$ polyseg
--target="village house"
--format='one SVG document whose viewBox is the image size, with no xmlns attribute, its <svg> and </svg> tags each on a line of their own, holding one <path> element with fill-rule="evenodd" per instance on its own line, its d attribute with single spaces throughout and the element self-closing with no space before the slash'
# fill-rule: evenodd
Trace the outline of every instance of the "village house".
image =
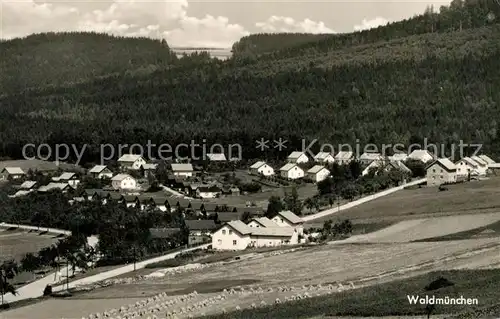
<svg viewBox="0 0 500 319">
<path fill-rule="evenodd" d="M 143 173 L 143 174 L 146 179 L 149 175 L 153 175 L 154 177 L 154 172 L 155 172 L 158 166 L 158 164 L 152 163 L 146 163 L 142 165 L 141 165 L 140 169 Z"/>
<path fill-rule="evenodd" d="M 225 224 L 212 234 L 212 248 L 216 250 L 243 250 L 250 247 L 273 247 L 290 244 L 297 244 L 292 242 L 292 238 L 295 233 L 294 229 L 287 227 L 274 227 L 270 228 L 264 227 L 250 227 L 241 221 L 239 220 L 233 220 Z"/>
<path fill-rule="evenodd" d="M 61 183 L 51 182 L 49 184 L 42 186 L 38 188 L 38 192 L 45 193 L 43 192 L 48 192 L 54 190 L 59 190 L 64 193 L 71 189 L 69 184 L 65 183 Z"/>
<path fill-rule="evenodd" d="M 307 175 L 308 179 L 314 182 L 319 182 L 324 180 L 330 175 L 330 171 L 324 167 L 320 165 L 316 165 L 307 171 Z"/>
<path fill-rule="evenodd" d="M 340 151 L 340 152 L 336 154 L 334 158 L 336 163 L 337 163 L 340 165 L 346 165 L 350 163 L 352 161 L 353 157 L 354 156 L 352 151 Z"/>
<path fill-rule="evenodd" d="M 391 156 L 389 156 L 389 160 L 395 162 L 403 162 L 407 160 L 408 156 L 406 153 L 400 152 L 398 152 Z"/>
<path fill-rule="evenodd" d="M 142 156 L 141 155 L 131 154 L 125 154 L 118 159 L 118 165 L 119 163 L 121 169 L 124 170 L 139 170 L 146 162 Z"/>
<path fill-rule="evenodd" d="M 457 178 L 457 169 L 455 164 L 446 158 L 442 158 L 435 161 L 428 166 L 426 171 L 427 185 L 430 186 L 438 186 L 447 183 L 452 183 L 456 182 Z"/>
<path fill-rule="evenodd" d="M 212 220 L 185 220 L 185 224 L 189 231 L 188 243 L 190 246 L 200 244 L 207 243 L 211 241 L 211 233 L 218 228 L 216 223 Z"/>
<path fill-rule="evenodd" d="M 470 173 L 471 176 L 478 175 L 479 175 L 478 168 L 478 164 L 473 160 L 469 157 L 464 157 L 459 161 L 455 164 L 457 169 L 457 177 L 465 177 L 469 176 Z"/>
<path fill-rule="evenodd" d="M 491 164 L 496 164 L 496 162 L 488 156 L 486 155 L 479 155 L 478 157 L 482 159 L 482 160 L 488 164 L 488 166 Z"/>
<path fill-rule="evenodd" d="M 384 161 L 380 160 L 373 160 L 375 161 L 371 161 L 367 166 L 365 163 L 365 166 L 362 172 L 362 176 L 368 175 L 371 172 L 375 172 L 375 173 L 384 166 Z"/>
<path fill-rule="evenodd" d="M 112 180 L 112 187 L 117 190 L 130 190 L 137 189 L 137 182 L 133 177 L 128 174 L 117 174 L 116 176 L 112 177 L 111 182 Z"/>
<path fill-rule="evenodd" d="M 193 175 L 194 170 L 192 164 L 188 163 L 178 163 L 176 164 L 174 163 L 170 165 L 174 176 L 185 177 L 192 177 Z"/>
<path fill-rule="evenodd" d="M 25 181 L 20 185 L 19 189 L 22 190 L 32 190 L 36 187 L 37 183 L 36 181 Z"/>
<path fill-rule="evenodd" d="M 314 159 L 316 163 L 322 164 L 333 163 L 335 160 L 332 154 L 328 152 L 320 152 L 314 156 Z"/>
<path fill-rule="evenodd" d="M 250 167 L 250 173 L 254 175 L 257 175 L 270 176 L 274 175 L 274 169 L 263 161 L 258 161 Z"/>
<path fill-rule="evenodd" d="M 279 227 L 278 225 L 268 218 L 266 217 L 262 217 L 258 218 L 253 218 L 247 225 L 250 227 L 266 227 L 268 228 Z"/>
<path fill-rule="evenodd" d="M 76 188 L 80 182 L 80 179 L 76 173 L 70 172 L 64 172 L 58 177 L 53 177 L 52 179 L 54 182 L 65 183 L 74 188 Z"/>
<path fill-rule="evenodd" d="M 471 159 L 478 164 L 477 170 L 480 176 L 483 176 L 487 174 L 488 167 L 488 163 L 479 157 L 477 156 L 472 156 Z"/>
<path fill-rule="evenodd" d="M 214 185 L 210 186 L 202 186 L 197 188 L 196 191 L 196 196 L 203 199 L 213 198 L 217 198 L 221 193 L 221 189 L 218 187 Z"/>
<path fill-rule="evenodd" d="M 25 176 L 26 175 L 24 171 L 19 167 L 5 167 L 0 173 L 1 180 L 16 180 L 21 178 Z"/>
<path fill-rule="evenodd" d="M 287 161 L 290 163 L 294 163 L 297 164 L 302 163 L 306 163 L 310 160 L 304 152 L 294 151 L 287 157 Z"/>
<path fill-rule="evenodd" d="M 212 162 L 222 162 L 227 161 L 225 154 L 221 153 L 210 153 L 206 154 L 207 159 Z"/>
<path fill-rule="evenodd" d="M 390 161 L 386 163 L 383 169 L 384 171 L 388 172 L 396 170 L 401 172 L 405 174 L 409 177 L 413 176 L 412 175 L 412 172 L 410 168 L 409 168 L 401 161 Z"/>
<path fill-rule="evenodd" d="M 435 157 L 427 150 L 422 150 L 418 149 L 420 150 L 415 150 L 411 152 L 408 156 L 408 159 L 413 160 L 420 161 L 424 163 L 427 163 L 433 160 L 434 160 Z"/>
<path fill-rule="evenodd" d="M 290 227 L 294 229 L 297 233 L 298 235 L 303 236 L 303 232 L 304 228 L 303 226 L 304 222 L 304 220 L 303 220 L 292 212 L 287 210 L 288 211 L 281 211 L 275 216 L 271 219 L 274 222 L 279 226 L 282 227 Z"/>
<path fill-rule="evenodd" d="M 297 164 L 291 163 L 289 163 L 280 168 L 280 176 L 284 178 L 291 179 L 296 179 L 303 178 L 305 174 L 303 169 L 301 169 Z"/>
<path fill-rule="evenodd" d="M 113 174 L 113 172 L 105 165 L 97 165 L 95 166 L 89 170 L 89 174 L 95 179 L 112 178 Z"/>
<path fill-rule="evenodd" d="M 369 165 L 374 161 L 383 161 L 384 159 L 384 158 L 380 153 L 372 152 L 365 152 L 358 159 L 361 165 Z"/>
</svg>

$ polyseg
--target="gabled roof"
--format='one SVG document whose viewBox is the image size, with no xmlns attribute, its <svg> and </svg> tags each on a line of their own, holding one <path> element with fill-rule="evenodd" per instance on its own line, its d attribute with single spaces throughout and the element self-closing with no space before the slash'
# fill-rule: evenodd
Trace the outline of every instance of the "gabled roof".
<svg viewBox="0 0 500 319">
<path fill-rule="evenodd" d="M 219 192 L 221 191 L 219 187 L 215 186 L 200 186 L 202 187 L 198 187 L 197 190 L 199 192 Z"/>
<path fill-rule="evenodd" d="M 111 178 L 113 179 L 110 180 L 115 181 L 121 181 L 127 178 L 134 178 L 128 174 L 118 174 Z"/>
<path fill-rule="evenodd" d="M 478 163 L 473 160 L 473 159 L 469 157 L 465 157 L 463 158 L 458 162 L 457 163 L 457 164 L 463 161 L 464 162 L 469 165 L 473 167 L 473 168 L 477 168 L 478 167 Z"/>
<path fill-rule="evenodd" d="M 263 161 L 259 161 L 255 163 L 251 166 L 249 167 L 252 169 L 257 169 L 267 164 Z"/>
<path fill-rule="evenodd" d="M 480 158 L 484 161 L 489 164 L 495 164 L 496 162 L 492 159 L 486 155 L 481 155 L 477 156 Z"/>
<path fill-rule="evenodd" d="M 471 159 L 475 161 L 480 166 L 484 166 L 482 167 L 488 166 L 488 163 L 479 157 L 477 156 L 472 156 Z"/>
<path fill-rule="evenodd" d="M 32 192 L 34 190 L 19 190 L 13 195 L 8 196 L 11 197 L 18 197 L 26 195 Z"/>
<path fill-rule="evenodd" d="M 332 156 L 333 158 L 333 155 L 331 153 L 327 152 L 321 152 L 317 153 L 314 157 L 314 159 L 319 160 L 323 160 L 327 158 L 328 156 Z"/>
<path fill-rule="evenodd" d="M 290 237 L 294 234 L 294 229 L 290 227 L 282 227 L 277 226 L 273 227 L 254 227 L 256 228 L 251 227 L 251 235 L 254 236 L 275 237 Z"/>
<path fill-rule="evenodd" d="M 64 181 L 65 180 L 69 180 L 75 176 L 76 174 L 72 172 L 65 172 L 61 174 L 57 179 L 58 180 Z"/>
<path fill-rule="evenodd" d="M 305 152 L 295 151 L 291 153 L 288 157 L 288 159 L 296 159 L 303 155 L 305 155 L 305 153 L 303 153 Z"/>
<path fill-rule="evenodd" d="M 266 217 L 261 217 L 259 218 L 253 218 L 252 221 L 254 221 L 261 225 L 261 226 L 266 227 L 272 228 L 275 227 L 279 227 L 277 224 L 268 218 Z"/>
<path fill-rule="evenodd" d="M 225 154 L 221 153 L 209 153 L 205 155 L 208 157 L 207 158 L 211 161 L 226 161 L 226 158 Z"/>
<path fill-rule="evenodd" d="M 340 151 L 339 154 L 338 152 L 334 158 L 340 160 L 344 160 L 351 159 L 353 156 L 353 152 L 351 151 Z"/>
<path fill-rule="evenodd" d="M 172 171 L 177 172 L 191 172 L 193 171 L 193 167 L 192 164 L 188 163 L 184 164 L 171 164 L 171 167 Z"/>
<path fill-rule="evenodd" d="M 133 154 L 123 154 L 118 160 L 118 162 L 132 162 L 132 163 L 138 160 L 139 159 L 143 159 L 141 155 Z"/>
<path fill-rule="evenodd" d="M 185 220 L 186 227 L 190 230 L 213 230 L 217 228 L 217 226 L 213 220 Z"/>
<path fill-rule="evenodd" d="M 448 159 L 446 158 L 441 158 L 435 161 L 430 165 L 427 167 L 429 168 L 434 165 L 437 164 L 444 168 L 446 170 L 450 172 L 456 171 L 456 165 Z"/>
<path fill-rule="evenodd" d="M 412 172 L 403 162 L 399 161 L 393 161 L 395 160 L 391 161 L 386 165 L 389 165 L 396 169 L 407 172 L 411 173 Z"/>
<path fill-rule="evenodd" d="M 9 174 L 25 174 L 25 172 L 19 167 L 6 167 L 1 171 L 5 171 Z"/>
<path fill-rule="evenodd" d="M 90 168 L 89 173 L 94 173 L 98 174 L 105 170 L 108 167 L 105 165 L 98 165 L 94 166 L 91 170 Z"/>
<path fill-rule="evenodd" d="M 34 187 L 37 183 L 36 181 L 26 181 L 24 182 L 20 185 L 20 189 L 30 189 Z"/>
<path fill-rule="evenodd" d="M 421 160 L 425 157 L 428 156 L 429 156 L 433 158 L 435 157 L 427 150 L 423 150 L 419 149 L 420 150 L 415 150 L 411 152 L 408 156 L 410 159 Z"/>
<path fill-rule="evenodd" d="M 314 166 L 306 172 L 312 174 L 316 174 L 323 170 L 325 170 L 329 172 L 329 170 L 324 167 L 320 165 L 316 165 Z"/>
<path fill-rule="evenodd" d="M 391 160 L 394 161 L 405 161 L 408 157 L 409 156 L 405 153 L 396 153 L 388 158 Z"/>
<path fill-rule="evenodd" d="M 297 168 L 301 169 L 297 164 L 293 163 L 289 163 L 285 164 L 282 168 L 281 166 L 280 171 L 288 171 L 294 168 L 295 167 L 299 167 Z"/>
<path fill-rule="evenodd" d="M 297 224 L 304 223 L 304 221 L 299 217 L 292 212 L 290 211 L 281 211 L 277 214 L 288 221 L 293 224 Z"/>
<path fill-rule="evenodd" d="M 358 158 L 361 160 L 378 160 L 382 158 L 382 155 L 379 153 L 365 152 Z"/>
<path fill-rule="evenodd" d="M 38 189 L 39 192 L 46 192 L 55 189 L 63 190 L 69 187 L 70 186 L 66 183 L 54 183 L 52 182 L 48 184 L 40 187 Z"/>
<path fill-rule="evenodd" d="M 155 164 L 147 163 L 140 166 L 145 170 L 155 170 L 157 168 L 158 164 Z"/>
<path fill-rule="evenodd" d="M 228 222 L 224 225 L 226 225 L 232 228 L 238 232 L 243 235 L 248 235 L 252 233 L 252 228 L 246 225 L 246 224 L 239 220 L 233 220 Z"/>
</svg>

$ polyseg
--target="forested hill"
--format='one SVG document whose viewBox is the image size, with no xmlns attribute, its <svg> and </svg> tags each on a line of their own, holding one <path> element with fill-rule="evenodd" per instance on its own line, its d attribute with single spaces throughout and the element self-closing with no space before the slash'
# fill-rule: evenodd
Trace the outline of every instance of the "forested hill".
<svg viewBox="0 0 500 319">
<path fill-rule="evenodd" d="M 100 76 L 115 74 L 150 72 L 154 70 L 168 66 L 176 57 L 170 50 L 166 42 L 143 38 L 131 38 L 117 37 L 95 33 L 48 33 L 32 35 L 25 38 L 20 38 L 0 42 L 0 51 L 2 55 L 0 62 L 0 69 L 2 73 L 0 79 L 0 92 L 5 93 L 19 92 L 25 89 L 49 85 L 58 85 L 82 82 Z"/>
<path fill-rule="evenodd" d="M 433 33 L 459 31 L 493 24 L 500 23 L 500 3 L 496 0 L 453 0 L 450 5 L 439 8 L 439 13 L 432 7 L 428 7 L 424 13 L 408 19 L 391 23 L 385 26 L 363 31 L 343 34 L 295 34 L 291 33 L 273 34 L 256 34 L 245 37 L 233 45 L 233 55 L 237 58 L 254 58 L 259 55 L 273 53 L 267 58 L 272 59 L 280 58 L 285 55 L 290 56 L 304 53 L 304 51 L 325 51 L 345 48 L 362 44 L 367 44 L 415 35 Z"/>
<path fill-rule="evenodd" d="M 428 139 L 429 143 L 483 143 L 485 150 L 496 156 L 500 155 L 500 135 L 498 131 L 500 120 L 500 24 L 445 33 L 432 33 L 348 47 L 337 50 L 313 52 L 269 61 L 265 59 L 238 63 L 214 61 L 196 65 L 188 64 L 143 75 L 125 76 L 117 75 L 63 88 L 51 88 L 0 98 L 0 125 L 1 155 L 20 156 L 23 143 L 62 143 L 89 144 L 86 160 L 95 160 L 100 143 L 168 143 L 173 145 L 206 139 L 208 145 L 215 143 L 229 144 L 240 143 L 247 158 L 285 155 L 290 149 L 302 147 L 302 137 L 310 141 L 315 138 L 331 144 L 354 143 L 358 138 L 361 143 L 411 144 Z M 262 138 L 286 138 L 288 148 L 279 154 L 269 152 L 263 153 L 255 148 L 255 140 Z"/>
</svg>

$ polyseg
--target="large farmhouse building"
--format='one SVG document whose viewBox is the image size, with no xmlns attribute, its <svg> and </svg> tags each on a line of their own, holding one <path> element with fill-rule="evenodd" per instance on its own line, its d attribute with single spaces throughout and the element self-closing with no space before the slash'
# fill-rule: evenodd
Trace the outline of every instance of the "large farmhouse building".
<svg viewBox="0 0 500 319">
<path fill-rule="evenodd" d="M 438 186 L 442 184 L 449 183 L 453 183 L 457 181 L 457 168 L 455 164 L 448 159 L 442 158 L 435 161 L 430 165 L 428 166 L 426 175 L 427 181 L 427 186 Z"/>
</svg>

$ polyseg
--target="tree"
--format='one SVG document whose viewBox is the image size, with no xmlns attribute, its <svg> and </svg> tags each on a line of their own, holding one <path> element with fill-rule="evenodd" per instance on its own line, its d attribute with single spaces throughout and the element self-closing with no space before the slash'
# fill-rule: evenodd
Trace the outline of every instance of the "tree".
<svg viewBox="0 0 500 319">
<path fill-rule="evenodd" d="M 357 192 L 357 188 L 355 184 L 349 183 L 351 184 L 346 185 L 341 191 L 341 196 L 343 199 L 350 200 L 354 199 L 358 194 Z"/>
<path fill-rule="evenodd" d="M 4 261 L 0 266 L 0 290 L 2 301 L 2 306 L 4 303 L 4 294 L 9 293 L 16 295 L 17 291 L 13 285 L 8 282 L 15 277 L 18 272 L 18 266 L 14 260 L 10 260 L 8 261 Z"/>
<path fill-rule="evenodd" d="M 283 202 L 282 202 L 280 197 L 276 196 L 271 196 L 269 199 L 267 208 L 265 216 L 271 218 L 275 216 L 278 213 L 283 210 Z"/>
<path fill-rule="evenodd" d="M 313 207 L 314 209 L 314 202 L 312 198 L 307 198 L 304 202 L 304 206 L 308 209 L 309 209 L 310 213 L 312 210 Z"/>
<path fill-rule="evenodd" d="M 21 263 L 21 269 L 27 272 L 31 272 L 35 271 L 41 267 L 41 262 L 40 258 L 36 256 L 32 253 L 28 253 L 22 258 Z"/>
<path fill-rule="evenodd" d="M 291 191 L 289 195 L 286 191 L 284 201 L 285 205 L 285 209 L 289 210 L 295 214 L 299 216 L 302 215 L 302 203 L 298 198 L 298 194 L 297 190 L 295 186 L 293 186 Z"/>
</svg>

